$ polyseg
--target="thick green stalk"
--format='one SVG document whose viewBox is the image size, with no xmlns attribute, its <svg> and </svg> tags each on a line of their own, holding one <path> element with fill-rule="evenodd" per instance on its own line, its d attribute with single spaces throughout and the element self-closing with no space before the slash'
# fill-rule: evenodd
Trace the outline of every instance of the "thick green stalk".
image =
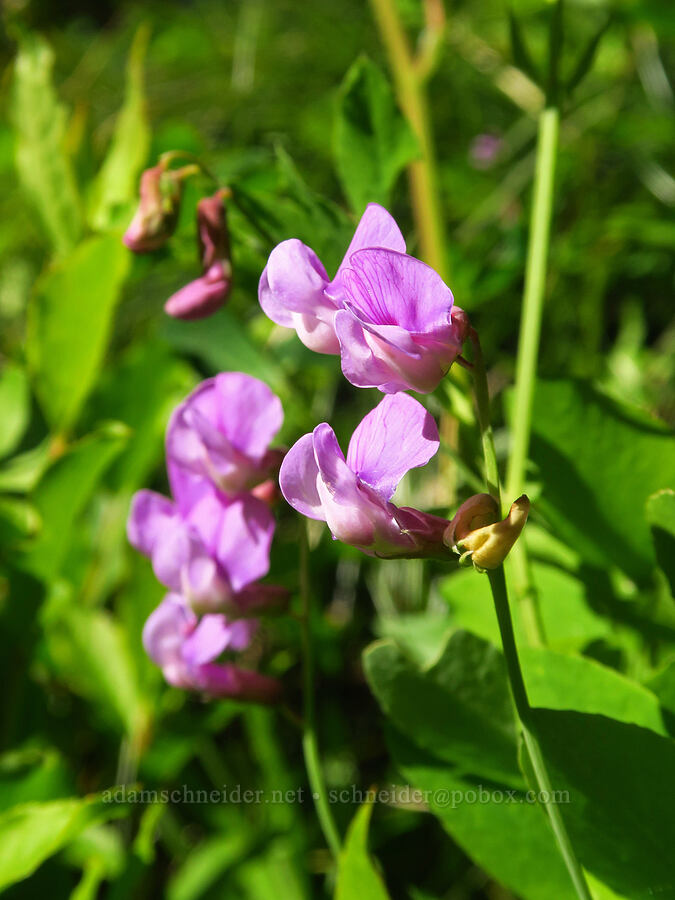
<svg viewBox="0 0 675 900">
<path fill-rule="evenodd" d="M 319 822 L 328 845 L 336 861 L 341 848 L 341 840 L 331 811 L 321 766 L 316 730 L 314 692 L 314 669 L 311 630 L 311 604 L 309 574 L 309 552 L 306 521 L 302 520 L 301 525 L 300 552 L 300 589 L 302 604 L 301 623 L 304 665 L 303 670 L 303 683 L 304 713 L 302 746 L 308 778 Z"/>
<path fill-rule="evenodd" d="M 577 859 L 557 804 L 553 800 L 554 792 L 539 743 L 533 729 L 532 712 L 528 699 L 516 646 L 511 617 L 503 566 L 488 573 L 498 620 L 505 660 L 515 706 L 521 725 L 525 745 L 529 755 L 538 789 L 538 800 L 544 806 L 559 849 L 580 900 L 593 900 L 582 869 Z"/>
<path fill-rule="evenodd" d="M 559 810 L 553 800 L 554 794 L 541 749 L 533 729 L 533 718 L 519 660 L 508 599 L 503 565 L 487 573 L 489 580 L 498 621 L 509 682 L 524 740 L 531 762 L 539 792 L 539 801 L 544 807 L 549 818 L 558 847 L 580 900 L 593 900 L 585 880 L 583 871 L 576 857 Z M 498 470 L 490 419 L 487 377 L 477 332 L 472 328 L 470 335 L 473 347 L 473 367 L 474 387 L 483 447 L 487 490 L 499 502 L 500 494 Z"/>
<path fill-rule="evenodd" d="M 437 169 L 433 143 L 433 135 L 425 87 L 425 81 L 429 73 L 422 60 L 417 60 L 413 57 L 395 0 L 370 0 L 376 22 L 387 53 L 399 104 L 417 139 L 420 150 L 420 157 L 408 166 L 411 198 L 417 233 L 419 237 L 422 258 L 446 280 L 448 276 L 443 219 L 439 196 Z"/>
<path fill-rule="evenodd" d="M 510 450 L 506 483 L 507 497 L 518 497 L 524 490 L 525 473 L 529 450 L 533 401 L 538 357 L 552 214 L 554 180 L 559 128 L 559 110 L 549 106 L 541 112 L 539 119 L 532 208 L 517 361 Z M 524 544 L 520 542 L 515 545 L 511 558 L 510 569 L 516 594 L 523 607 L 524 618 L 533 643 L 543 643 L 543 632 Z"/>
</svg>

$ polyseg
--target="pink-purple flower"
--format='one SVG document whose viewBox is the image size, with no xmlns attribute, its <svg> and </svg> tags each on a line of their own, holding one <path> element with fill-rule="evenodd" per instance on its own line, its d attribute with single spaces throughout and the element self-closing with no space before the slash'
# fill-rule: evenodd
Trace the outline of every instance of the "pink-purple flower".
<svg viewBox="0 0 675 900">
<path fill-rule="evenodd" d="M 408 508 L 399 508 L 390 502 L 400 480 L 410 469 L 425 465 L 439 448 L 438 430 L 434 420 L 418 401 L 405 394 L 385 397 L 362 421 L 351 437 L 346 459 L 330 426 L 324 422 L 300 439 L 287 453 L 280 471 L 280 487 L 287 502 L 305 516 L 326 522 L 335 538 L 357 547 L 369 555 L 387 558 L 400 557 L 449 556 L 442 539 L 447 523 L 445 519 Z"/>
<path fill-rule="evenodd" d="M 453 293 L 433 269 L 405 253 L 405 243 L 396 223 L 386 210 L 376 204 L 370 204 L 363 215 L 353 239 L 333 281 L 329 281 L 324 268 L 312 250 L 297 240 L 284 241 L 273 250 L 259 284 L 260 303 L 267 315 L 279 324 L 295 328 L 300 338 L 309 348 L 320 352 L 340 354 L 343 374 L 357 387 L 376 387 L 385 393 L 413 390 L 425 394 L 435 389 L 461 351 L 469 326 L 467 315 L 454 305 Z"/>
<path fill-rule="evenodd" d="M 221 189 L 212 196 L 201 199 L 197 207 L 197 222 L 198 250 L 203 274 L 187 284 L 171 296 L 165 305 L 165 312 L 173 317 L 189 320 L 204 318 L 214 313 L 226 302 L 231 289 L 232 271 L 225 202 L 230 193 L 227 189 Z"/>
<path fill-rule="evenodd" d="M 283 410 L 279 398 L 261 381 L 247 374 L 233 372 L 220 374 L 201 383 L 175 411 L 168 426 L 166 444 L 169 476 L 174 496 L 181 493 L 184 482 L 199 479 L 209 480 L 226 494 L 249 490 L 267 479 L 280 463 L 281 451 L 269 449 L 270 443 L 283 423 Z"/>
<path fill-rule="evenodd" d="M 461 351 L 468 329 L 468 318 L 464 311 L 453 306 L 453 294 L 435 270 L 411 256 L 387 249 L 365 249 L 350 255 L 349 266 L 343 274 L 344 308 L 335 314 L 335 329 L 340 343 L 343 374 L 357 387 L 376 387 L 387 394 L 410 389 L 427 394 L 435 389 Z"/>
<path fill-rule="evenodd" d="M 223 653 L 240 652 L 248 647 L 258 626 L 256 621 L 248 619 L 230 621 L 221 614 L 208 614 L 199 619 L 180 594 L 170 593 L 147 619 L 143 632 L 143 644 L 150 658 L 161 668 L 167 682 L 175 687 L 202 692 L 215 697 L 229 697 L 260 702 L 269 702 L 277 698 L 280 692 L 280 685 L 276 680 L 239 666 L 231 662 L 215 662 Z"/>
<path fill-rule="evenodd" d="M 381 206 L 372 202 L 366 209 L 358 225 L 346 254 L 333 279 L 329 278 L 323 265 L 314 251 L 297 239 L 286 240 L 275 247 L 270 256 L 259 283 L 259 301 L 266 315 L 279 325 L 295 329 L 301 341 L 309 348 L 317 352 L 329 354 L 340 354 L 340 346 L 334 327 L 335 312 L 343 306 L 342 277 L 352 254 L 365 247 L 384 247 L 405 252 L 405 241 L 393 217 Z"/>
<path fill-rule="evenodd" d="M 187 488 L 175 502 L 153 491 L 143 490 L 134 495 L 127 526 L 128 541 L 139 551 L 151 559 L 155 575 L 162 584 L 173 592 L 182 594 L 194 609 L 200 612 L 225 611 L 245 615 L 266 605 L 265 600 L 275 601 L 275 595 L 264 586 L 255 583 L 269 570 L 269 553 L 275 525 L 271 512 L 264 502 L 248 494 L 227 497 L 206 481 L 185 482 Z"/>
</svg>

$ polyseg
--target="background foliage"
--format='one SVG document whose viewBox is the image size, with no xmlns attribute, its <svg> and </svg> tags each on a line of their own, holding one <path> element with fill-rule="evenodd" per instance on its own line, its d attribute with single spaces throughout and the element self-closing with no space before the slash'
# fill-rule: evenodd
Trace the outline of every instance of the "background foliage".
<svg viewBox="0 0 675 900">
<path fill-rule="evenodd" d="M 140 646 L 141 625 L 163 595 L 146 562 L 126 546 L 124 527 L 131 494 L 141 486 L 165 490 L 162 438 L 169 412 L 197 381 L 221 370 L 242 370 L 264 379 L 283 398 L 285 444 L 327 419 L 344 439 L 374 400 L 343 382 L 334 358 L 317 356 L 265 319 L 257 305 L 257 280 L 273 243 L 295 235 L 315 248 L 332 274 L 367 200 L 387 203 L 416 249 L 403 167 L 416 155 L 416 143 L 394 100 L 369 5 L 354 0 L 301 4 L 278 0 L 68 4 L 13 0 L 4 5 L 0 139 L 0 655 L 3 690 L 0 769 L 0 884 L 8 897 L 209 898 L 383 898 L 568 898 L 572 891 L 539 807 L 518 805 L 336 804 L 334 812 L 347 838 L 337 886 L 309 798 L 296 727 L 275 710 L 201 701 L 166 687 Z M 598 898 L 675 897 L 672 869 L 675 707 L 675 459 L 671 429 L 675 421 L 673 101 L 674 19 L 667 1 L 577 2 L 567 6 L 563 70 L 570 77 L 586 43 L 611 16 L 591 69 L 564 111 L 528 490 L 536 509 L 526 532 L 548 645 L 524 651 L 525 676 L 556 785 L 573 795 L 563 814 Z M 313 530 L 312 576 L 322 613 L 313 621 L 319 670 L 319 729 L 329 789 L 410 784 L 424 790 L 527 789 L 486 579 L 417 561 L 377 563 Z M 528 69 L 500 2 L 453 3 L 439 64 L 429 85 L 453 292 L 479 329 L 490 374 L 499 450 L 505 452 L 524 265 L 539 92 L 516 65 Z M 195 274 L 192 211 L 202 184 L 188 188 L 176 240 L 165 251 L 133 259 L 120 240 L 134 207 L 138 174 L 166 150 L 198 153 L 238 194 L 230 215 L 236 284 L 229 306 L 204 323 L 175 322 L 161 312 L 166 297 Z M 442 404 L 429 400 L 450 450 L 407 488 L 406 501 L 445 515 L 477 487 L 481 468 L 473 413 L 460 377 L 451 378 Z M 306 791 L 296 803 L 102 803 L 101 792 L 120 784 L 156 789 Z M 278 619 L 252 652 L 286 683 L 289 709 L 300 709 L 299 632 L 293 619 Z M 281 507 L 271 576 L 296 589 L 297 522 Z M 535 0 L 519 0 L 514 9 L 537 66 L 545 53 L 547 9 Z M 400 9 L 412 33 L 423 24 L 417 0 L 401 0 Z M 498 139 L 495 158 L 481 161 L 475 138 L 486 133 Z"/>
</svg>

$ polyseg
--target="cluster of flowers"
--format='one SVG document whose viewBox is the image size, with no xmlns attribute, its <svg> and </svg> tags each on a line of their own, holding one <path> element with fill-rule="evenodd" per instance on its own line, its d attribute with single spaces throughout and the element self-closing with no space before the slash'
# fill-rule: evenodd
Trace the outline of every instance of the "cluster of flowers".
<svg viewBox="0 0 675 900">
<path fill-rule="evenodd" d="M 398 508 L 390 501 L 402 476 L 410 469 L 425 465 L 440 447 L 436 422 L 418 401 L 403 392 L 409 390 L 427 394 L 435 389 L 460 354 L 470 326 L 467 313 L 455 306 L 452 292 L 432 268 L 407 254 L 403 236 L 391 214 L 375 203 L 365 209 L 345 256 L 332 281 L 314 251 L 296 239 L 284 241 L 273 250 L 260 280 L 259 299 L 264 312 L 277 324 L 295 329 L 301 341 L 313 351 L 340 355 L 343 374 L 356 387 L 375 387 L 387 395 L 362 421 L 351 438 L 346 459 L 329 424 L 322 423 L 292 446 L 280 468 L 280 488 L 287 502 L 305 516 L 326 521 L 334 537 L 377 557 L 448 557 L 451 550 L 479 568 L 498 566 L 525 523 L 529 503 L 521 498 L 498 527 L 499 505 L 488 495 L 477 495 L 461 507 L 452 522 L 411 508 Z"/>
<path fill-rule="evenodd" d="M 386 395 L 355 429 L 345 458 L 331 425 L 324 422 L 298 440 L 285 456 L 268 448 L 284 417 L 279 400 L 260 381 L 239 373 L 223 374 L 203 383 L 175 412 L 167 433 L 168 475 L 174 501 L 145 490 L 135 496 L 129 523 L 129 542 L 151 558 L 157 578 L 172 591 L 145 626 L 144 646 L 172 684 L 216 694 L 266 700 L 276 696 L 277 683 L 256 673 L 214 662 L 225 650 L 240 650 L 249 645 L 256 622 L 249 616 L 284 603 L 284 591 L 257 581 L 267 573 L 274 522 L 266 501 L 276 486 L 268 481 L 278 468 L 280 491 L 291 506 L 306 517 L 327 522 L 333 537 L 380 558 L 423 557 L 457 558 L 482 570 L 499 565 L 523 528 L 530 507 L 526 497 L 518 499 L 502 523 L 497 501 L 482 493 L 463 503 L 452 521 L 391 502 L 399 481 L 410 469 L 426 465 L 440 447 L 437 425 L 424 406 L 404 391 L 433 392 L 459 355 L 470 328 L 467 315 L 454 305 L 452 292 L 433 269 L 406 253 L 404 238 L 392 216 L 378 204 L 370 204 L 362 216 L 345 256 L 332 281 L 314 251 L 294 238 L 275 247 L 260 278 L 259 299 L 264 312 L 277 324 L 295 329 L 302 343 L 316 352 L 340 355 L 343 374 L 356 387 L 376 387 Z M 224 191 L 200 203 L 198 220 L 205 275 L 172 298 L 167 306 L 182 313 L 213 311 L 210 291 L 227 242 L 217 223 Z M 164 223 L 143 213 L 144 196 L 131 228 L 136 245 L 154 245 L 173 228 L 175 196 L 164 210 Z"/>
<path fill-rule="evenodd" d="M 143 641 L 147 652 L 173 686 L 202 691 L 214 696 L 231 696 L 269 702 L 279 694 L 279 685 L 275 680 L 231 663 L 220 664 L 214 661 L 226 651 L 240 651 L 249 647 L 259 624 L 254 615 L 283 608 L 288 597 L 284 588 L 259 582 L 269 571 L 269 552 L 276 524 L 269 506 L 277 491 L 274 479 L 283 453 L 268 447 L 284 421 L 280 400 L 259 380 L 241 373 L 223 373 L 200 384 L 174 412 L 167 429 L 166 444 L 168 478 L 173 500 L 147 489 L 137 493 L 133 499 L 127 527 L 129 543 L 151 560 L 156 577 L 170 592 L 144 625 Z"/>
</svg>

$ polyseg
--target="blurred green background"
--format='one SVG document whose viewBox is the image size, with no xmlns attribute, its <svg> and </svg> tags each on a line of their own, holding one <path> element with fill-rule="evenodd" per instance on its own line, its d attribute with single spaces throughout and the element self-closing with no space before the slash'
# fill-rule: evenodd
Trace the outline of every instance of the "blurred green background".
<svg viewBox="0 0 675 900">
<path fill-rule="evenodd" d="M 335 124 L 343 78 L 362 53 L 387 72 L 385 56 L 367 3 L 275 0 L 99 3 L 5 0 L 0 48 L 2 103 L 0 114 L 0 663 L 2 670 L 0 833 L 21 874 L 32 877 L 8 888 L 7 897 L 208 898 L 330 897 L 331 868 L 309 796 L 291 804 L 121 804 L 114 810 L 70 799 L 125 783 L 147 787 L 306 789 L 299 736 L 293 722 L 274 710 L 204 702 L 166 687 L 140 646 L 141 625 L 163 595 L 147 563 L 125 545 L 124 525 L 131 493 L 143 486 L 166 491 L 162 439 L 168 414 L 198 380 L 223 370 L 243 370 L 266 380 L 285 403 L 284 443 L 290 444 L 320 421 L 332 421 L 343 444 L 376 397 L 346 384 L 333 357 L 316 356 L 261 315 L 256 284 L 274 242 L 297 236 L 313 246 L 333 274 L 357 218 L 336 169 Z M 653 419 L 675 424 L 675 321 L 673 317 L 675 169 L 675 18 L 669 1 L 567 3 L 564 66 L 569 71 L 591 36 L 611 17 L 590 72 L 564 109 L 539 371 L 548 381 L 536 403 L 530 494 L 542 507 L 528 529 L 553 650 L 573 651 L 651 687 L 675 716 L 674 615 L 664 575 L 657 575 L 643 506 L 648 493 L 672 485 L 673 447 Z M 449 4 L 446 32 L 429 89 L 453 293 L 480 331 L 494 400 L 499 451 L 506 450 L 504 400 L 513 381 L 540 93 L 513 65 L 505 5 L 475 0 Z M 387 751 L 382 715 L 365 681 L 360 654 L 373 636 L 392 636 L 418 661 L 430 661 L 457 627 L 498 643 L 485 586 L 472 572 L 452 575 L 418 561 L 376 564 L 314 529 L 313 576 L 321 609 L 313 624 L 317 645 L 320 736 L 330 788 L 406 783 Z M 242 196 L 230 213 L 236 286 L 227 308 L 203 323 L 170 321 L 161 310 L 169 294 L 196 275 L 193 205 L 210 184 L 199 179 L 187 189 L 179 227 L 168 249 L 134 258 L 121 245 L 141 169 L 175 148 L 197 154 Z M 377 805 L 369 838 L 394 900 L 564 896 L 506 889 L 452 828 L 422 809 Z M 431 405 L 450 448 L 398 499 L 446 515 L 480 483 L 479 442 L 461 376 Z M 271 621 L 251 657 L 285 680 L 289 709 L 300 709 L 299 632 L 293 618 Z M 297 522 L 281 508 L 270 578 L 296 589 Z M 536 59 L 545 54 L 548 7 L 533 0 L 513 4 Z M 406 179 L 401 172 L 386 202 L 417 252 Z M 17 804 L 58 802 L 48 817 L 11 819 Z M 400 13 L 413 36 L 424 26 L 417 0 L 400 0 Z M 21 868 L 21 855 L 37 833 L 46 848 Z M 358 807 L 342 802 L 333 811 L 344 829 Z M 481 157 L 485 134 L 494 152 Z"/>
</svg>

